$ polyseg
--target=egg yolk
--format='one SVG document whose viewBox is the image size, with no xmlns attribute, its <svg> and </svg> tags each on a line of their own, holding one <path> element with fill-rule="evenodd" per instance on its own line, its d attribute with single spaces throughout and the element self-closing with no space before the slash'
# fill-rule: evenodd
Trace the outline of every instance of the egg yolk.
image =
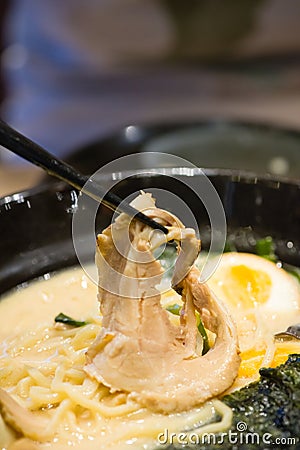
<svg viewBox="0 0 300 450">
<path fill-rule="evenodd" d="M 227 268 L 227 274 L 222 274 L 222 280 L 217 281 L 218 288 L 220 288 L 223 295 L 219 296 L 225 298 L 232 306 L 245 309 L 252 308 L 258 304 L 262 304 L 267 302 L 270 296 L 272 284 L 270 276 L 266 273 L 264 271 L 251 269 L 245 265 L 237 265 Z"/>
<path fill-rule="evenodd" d="M 262 348 L 258 350 L 253 349 L 241 353 L 241 357 L 242 361 L 239 370 L 238 377 L 247 377 L 259 376 L 259 369 L 263 366 L 265 366 L 263 363 L 264 358 L 266 349 Z M 288 355 L 292 353 L 299 353 L 299 343 L 295 341 L 290 342 L 276 343 L 274 355 L 272 360 L 267 366 L 270 367 L 275 367 L 279 365 L 284 363 L 288 359 Z"/>
</svg>

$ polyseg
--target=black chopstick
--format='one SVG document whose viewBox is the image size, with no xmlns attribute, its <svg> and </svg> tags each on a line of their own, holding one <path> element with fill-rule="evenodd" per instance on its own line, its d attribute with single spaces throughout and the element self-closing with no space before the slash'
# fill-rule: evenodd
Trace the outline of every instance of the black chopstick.
<svg viewBox="0 0 300 450">
<path fill-rule="evenodd" d="M 130 216 L 144 223 L 154 229 L 162 230 L 166 235 L 169 231 L 163 226 L 148 217 L 134 208 L 112 192 L 107 192 L 96 182 L 92 180 L 86 185 L 89 177 L 80 173 L 74 168 L 56 157 L 31 140 L 15 130 L 0 119 L 0 145 L 11 151 L 26 160 L 43 169 L 49 174 L 65 182 L 75 188 L 82 191 L 110 209 L 117 212 L 123 212 Z"/>
</svg>

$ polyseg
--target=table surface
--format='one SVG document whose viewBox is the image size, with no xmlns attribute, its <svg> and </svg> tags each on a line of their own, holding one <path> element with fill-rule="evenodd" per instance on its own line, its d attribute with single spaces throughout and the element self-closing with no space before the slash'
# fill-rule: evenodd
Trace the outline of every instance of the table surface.
<svg viewBox="0 0 300 450">
<path fill-rule="evenodd" d="M 16 192 L 20 191 L 25 190 L 37 184 L 43 175 L 42 170 L 34 167 L 15 167 L 0 165 L 0 197 Z"/>
</svg>

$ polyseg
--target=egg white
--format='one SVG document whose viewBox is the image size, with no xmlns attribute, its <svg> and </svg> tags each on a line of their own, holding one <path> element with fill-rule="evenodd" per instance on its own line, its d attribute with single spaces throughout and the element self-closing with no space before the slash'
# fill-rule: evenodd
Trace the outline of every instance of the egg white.
<svg viewBox="0 0 300 450">
<path fill-rule="evenodd" d="M 228 298 L 224 294 L 223 286 L 228 282 L 228 275 L 232 267 L 237 266 L 245 266 L 246 268 L 266 274 L 269 278 L 271 282 L 269 295 L 266 301 L 262 303 L 258 301 L 253 304 L 256 315 L 266 324 L 263 324 L 273 332 L 284 330 L 290 325 L 300 322 L 300 285 L 296 278 L 269 260 L 253 254 L 231 252 L 223 255 L 216 271 L 208 281 L 208 285 L 223 302 L 226 303 L 232 314 L 236 320 L 242 320 L 243 309 L 246 314 L 247 306 L 239 305 L 239 311 L 234 307 L 234 303 Z"/>
</svg>

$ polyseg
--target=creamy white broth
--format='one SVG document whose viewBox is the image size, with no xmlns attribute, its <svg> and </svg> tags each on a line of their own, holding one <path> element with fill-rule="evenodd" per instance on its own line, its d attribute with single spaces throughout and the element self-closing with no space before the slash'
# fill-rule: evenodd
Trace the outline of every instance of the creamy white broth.
<svg viewBox="0 0 300 450">
<path fill-rule="evenodd" d="M 0 360 L 6 357 L 7 345 L 17 337 L 33 333 L 34 340 L 34 330 L 44 328 L 48 330 L 53 328 L 55 316 L 62 312 L 78 320 L 88 320 L 99 316 L 99 306 L 97 300 L 97 287 L 85 274 L 81 268 L 72 268 L 51 276 L 50 279 L 32 282 L 27 287 L 17 290 L 2 298 L 0 305 L 0 318 L 1 322 L 0 337 L 2 344 L 0 348 Z M 80 427 L 71 427 L 69 422 L 59 428 L 52 438 L 45 439 L 45 441 L 37 444 L 37 448 L 44 449 L 56 449 L 79 448 L 83 450 L 102 449 L 152 449 L 158 446 L 156 439 L 159 433 L 166 429 L 177 432 L 181 431 L 184 426 L 191 428 L 204 416 L 204 422 L 215 414 L 214 403 L 208 402 L 204 408 L 195 408 L 191 411 L 168 416 L 151 412 L 144 409 L 139 409 L 125 416 L 111 418 L 103 417 L 100 429 L 93 430 L 93 423 L 88 416 L 81 418 Z M 53 350 L 39 351 L 34 346 L 22 351 L 15 350 L 14 358 L 17 363 L 27 365 L 33 362 L 45 367 L 51 361 Z M 9 391 L 12 395 L 20 394 L 20 389 L 14 390 L 2 380 L 0 374 L 0 386 Z M 0 437 L 0 448 L 6 450 L 12 434 L 8 433 L 10 437 L 2 437 L 6 441 L 2 442 Z M 51 415 L 52 410 L 38 413 Z M 60 420 L 64 423 L 64 414 Z M 23 401 L 21 393 L 19 400 Z"/>
<path fill-rule="evenodd" d="M 78 267 L 65 270 L 52 276 L 48 279 L 43 279 L 39 281 L 34 281 L 24 288 L 20 288 L 2 298 L 0 302 L 0 318 L 1 322 L 0 335 L 0 340 L 4 340 L 6 336 L 11 335 L 12 331 L 16 334 L 29 330 L 42 323 L 48 324 L 52 324 L 55 316 L 62 311 L 70 316 L 84 319 L 92 315 L 98 315 L 97 290 L 97 286 L 89 279 L 81 268 Z"/>
</svg>

